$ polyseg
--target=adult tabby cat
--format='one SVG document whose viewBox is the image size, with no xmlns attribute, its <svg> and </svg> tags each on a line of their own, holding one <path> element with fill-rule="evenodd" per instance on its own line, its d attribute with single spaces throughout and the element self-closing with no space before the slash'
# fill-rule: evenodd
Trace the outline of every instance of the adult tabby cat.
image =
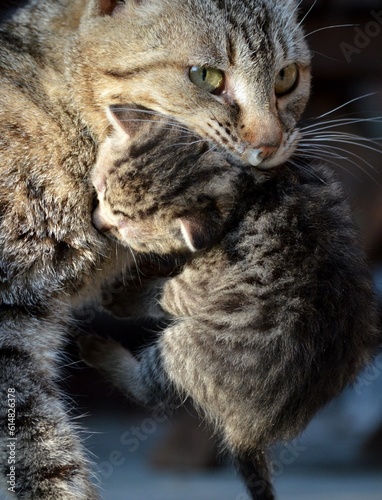
<svg viewBox="0 0 382 500">
<path fill-rule="evenodd" d="M 7 399 L 2 397 L 0 409 L 1 435 L 0 458 L 4 486 L 13 488 L 19 498 L 88 500 L 97 496 L 90 483 L 87 459 L 56 387 L 58 355 L 67 331 L 70 309 L 88 297 L 109 270 L 115 267 L 113 244 L 100 237 L 91 225 L 93 190 L 88 180 L 88 174 L 95 161 L 98 143 L 106 138 L 110 127 L 105 112 L 109 105 L 132 102 L 173 117 L 215 144 L 248 162 L 265 168 L 280 164 L 291 155 L 297 136 L 295 127 L 309 94 L 309 54 L 297 19 L 296 2 L 289 0 L 214 1 L 196 0 L 129 0 L 125 2 L 114 0 L 32 0 L 0 26 L 0 209 L 0 358 L 2 392 L 16 389 L 17 431 L 17 474 L 14 488 L 5 481 L 9 472 L 7 441 L 9 437 Z"/>
<path fill-rule="evenodd" d="M 137 251 L 184 256 L 193 252 L 193 257 L 185 263 L 179 275 L 152 281 L 141 276 L 125 293 L 124 302 L 130 305 L 130 314 L 152 315 L 170 320 L 170 325 L 160 335 L 155 344 L 142 350 L 138 359 L 120 345 L 105 339 L 90 337 L 80 340 L 83 357 L 88 363 L 106 373 L 122 391 L 144 403 L 154 405 L 167 400 L 174 394 L 190 397 L 216 427 L 241 468 L 254 499 L 273 499 L 264 452 L 269 445 L 294 436 L 303 429 L 315 412 L 343 389 L 369 360 L 377 341 L 374 304 L 369 275 L 341 188 L 330 172 L 324 167 L 305 165 L 304 171 L 284 165 L 260 176 L 253 167 L 206 150 L 207 144 L 181 132 L 175 123 L 171 130 L 169 123 L 154 116 L 143 125 L 137 125 L 140 113 L 114 111 L 109 114 L 117 130 L 102 146 L 92 177 L 100 202 L 93 216 L 95 225 Z M 127 314 L 126 306 L 115 301 L 113 313 Z"/>
</svg>

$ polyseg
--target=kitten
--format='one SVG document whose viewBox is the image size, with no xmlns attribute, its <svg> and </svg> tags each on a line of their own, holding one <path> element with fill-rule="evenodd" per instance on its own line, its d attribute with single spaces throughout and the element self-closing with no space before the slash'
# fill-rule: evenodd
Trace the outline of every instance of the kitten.
<svg viewBox="0 0 382 500">
<path fill-rule="evenodd" d="M 80 339 L 82 355 L 88 363 L 106 373 L 123 392 L 145 404 L 155 405 L 175 394 L 189 397 L 217 429 L 224 443 L 237 460 L 254 499 L 273 499 L 264 451 L 273 443 L 293 437 L 302 430 L 317 411 L 344 388 L 370 359 L 378 341 L 374 300 L 368 271 L 341 187 L 327 168 L 306 164 L 303 170 L 283 166 L 261 176 L 252 167 L 205 149 L 205 144 L 179 130 L 179 126 L 153 117 L 139 129 L 134 112 L 114 110 L 109 113 L 116 132 L 102 145 L 92 177 L 100 202 L 93 216 L 95 226 L 138 252 L 187 256 L 178 276 L 153 281 L 142 278 L 126 292 L 131 314 L 161 315 L 171 322 L 154 345 L 143 349 L 138 359 L 116 342 L 92 337 Z M 113 311 L 122 314 L 128 310 L 117 303 Z"/>
</svg>

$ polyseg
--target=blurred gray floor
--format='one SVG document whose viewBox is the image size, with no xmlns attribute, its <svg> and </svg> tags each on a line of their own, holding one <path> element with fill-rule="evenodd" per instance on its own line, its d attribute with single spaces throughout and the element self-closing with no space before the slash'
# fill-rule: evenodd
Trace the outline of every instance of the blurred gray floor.
<svg viewBox="0 0 382 500">
<path fill-rule="evenodd" d="M 358 383 L 330 405 L 315 419 L 299 439 L 291 443 L 280 446 L 273 451 L 272 466 L 278 500 L 382 500 L 382 464 L 377 462 L 375 456 L 369 456 L 363 448 L 366 439 L 382 423 L 382 354 L 361 377 Z M 148 463 L 149 454 L 161 441 L 172 424 L 168 422 L 160 423 L 148 415 L 129 417 L 100 414 L 88 419 L 87 427 L 96 433 L 89 437 L 87 444 L 96 456 L 102 482 L 102 500 L 249 500 L 244 487 L 233 469 L 227 465 L 209 472 L 179 473 L 154 470 Z M 379 456 L 382 460 L 382 449 Z"/>
<path fill-rule="evenodd" d="M 382 425 L 382 354 L 380 354 L 355 385 L 321 412 L 311 423 L 301 437 L 294 441 L 277 447 L 273 450 L 271 462 L 276 492 L 278 500 L 382 500 L 382 432 L 374 446 L 370 437 Z M 102 500 L 250 500 L 243 485 L 233 469 L 228 465 L 204 472 L 183 473 L 160 470 L 150 467 L 149 458 L 174 425 L 173 418 L 164 419 L 162 415 L 152 415 L 129 410 L 126 406 L 126 411 L 118 410 L 104 402 L 105 395 L 100 390 L 99 398 L 104 403 L 93 409 L 90 414 L 79 421 L 86 430 L 83 435 L 86 446 L 93 454 L 92 458 L 97 467 Z M 0 500 L 12 500 L 0 491 Z M 368 438 L 369 446 L 364 448 Z"/>
</svg>

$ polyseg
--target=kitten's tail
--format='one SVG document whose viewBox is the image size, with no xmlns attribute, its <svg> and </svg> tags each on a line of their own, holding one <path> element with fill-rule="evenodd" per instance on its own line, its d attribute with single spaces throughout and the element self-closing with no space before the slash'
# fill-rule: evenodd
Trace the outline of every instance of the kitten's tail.
<svg viewBox="0 0 382 500">
<path fill-rule="evenodd" d="M 267 458 L 266 453 L 260 450 L 257 450 L 250 454 L 236 458 L 237 467 L 242 476 L 251 496 L 252 500 L 274 500 L 274 495 L 271 483 Z"/>
</svg>

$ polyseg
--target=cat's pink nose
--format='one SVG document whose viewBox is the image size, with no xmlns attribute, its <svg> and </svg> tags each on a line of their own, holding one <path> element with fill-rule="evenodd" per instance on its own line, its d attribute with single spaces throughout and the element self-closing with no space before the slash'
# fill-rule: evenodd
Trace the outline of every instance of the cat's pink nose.
<svg viewBox="0 0 382 500">
<path fill-rule="evenodd" d="M 242 156 L 243 160 L 253 166 L 258 166 L 267 158 L 277 151 L 278 146 L 263 146 L 256 148 L 248 147 L 245 151 Z"/>
<path fill-rule="evenodd" d="M 263 160 L 269 157 L 273 154 L 278 150 L 279 146 L 263 146 L 259 148 L 261 152 L 261 157 L 262 155 Z"/>
<path fill-rule="evenodd" d="M 106 232 L 112 229 L 113 225 L 105 218 L 103 216 L 101 212 L 100 206 L 96 206 L 98 207 L 93 211 L 92 217 L 92 221 L 94 226 L 98 231 L 102 232 Z"/>
</svg>

